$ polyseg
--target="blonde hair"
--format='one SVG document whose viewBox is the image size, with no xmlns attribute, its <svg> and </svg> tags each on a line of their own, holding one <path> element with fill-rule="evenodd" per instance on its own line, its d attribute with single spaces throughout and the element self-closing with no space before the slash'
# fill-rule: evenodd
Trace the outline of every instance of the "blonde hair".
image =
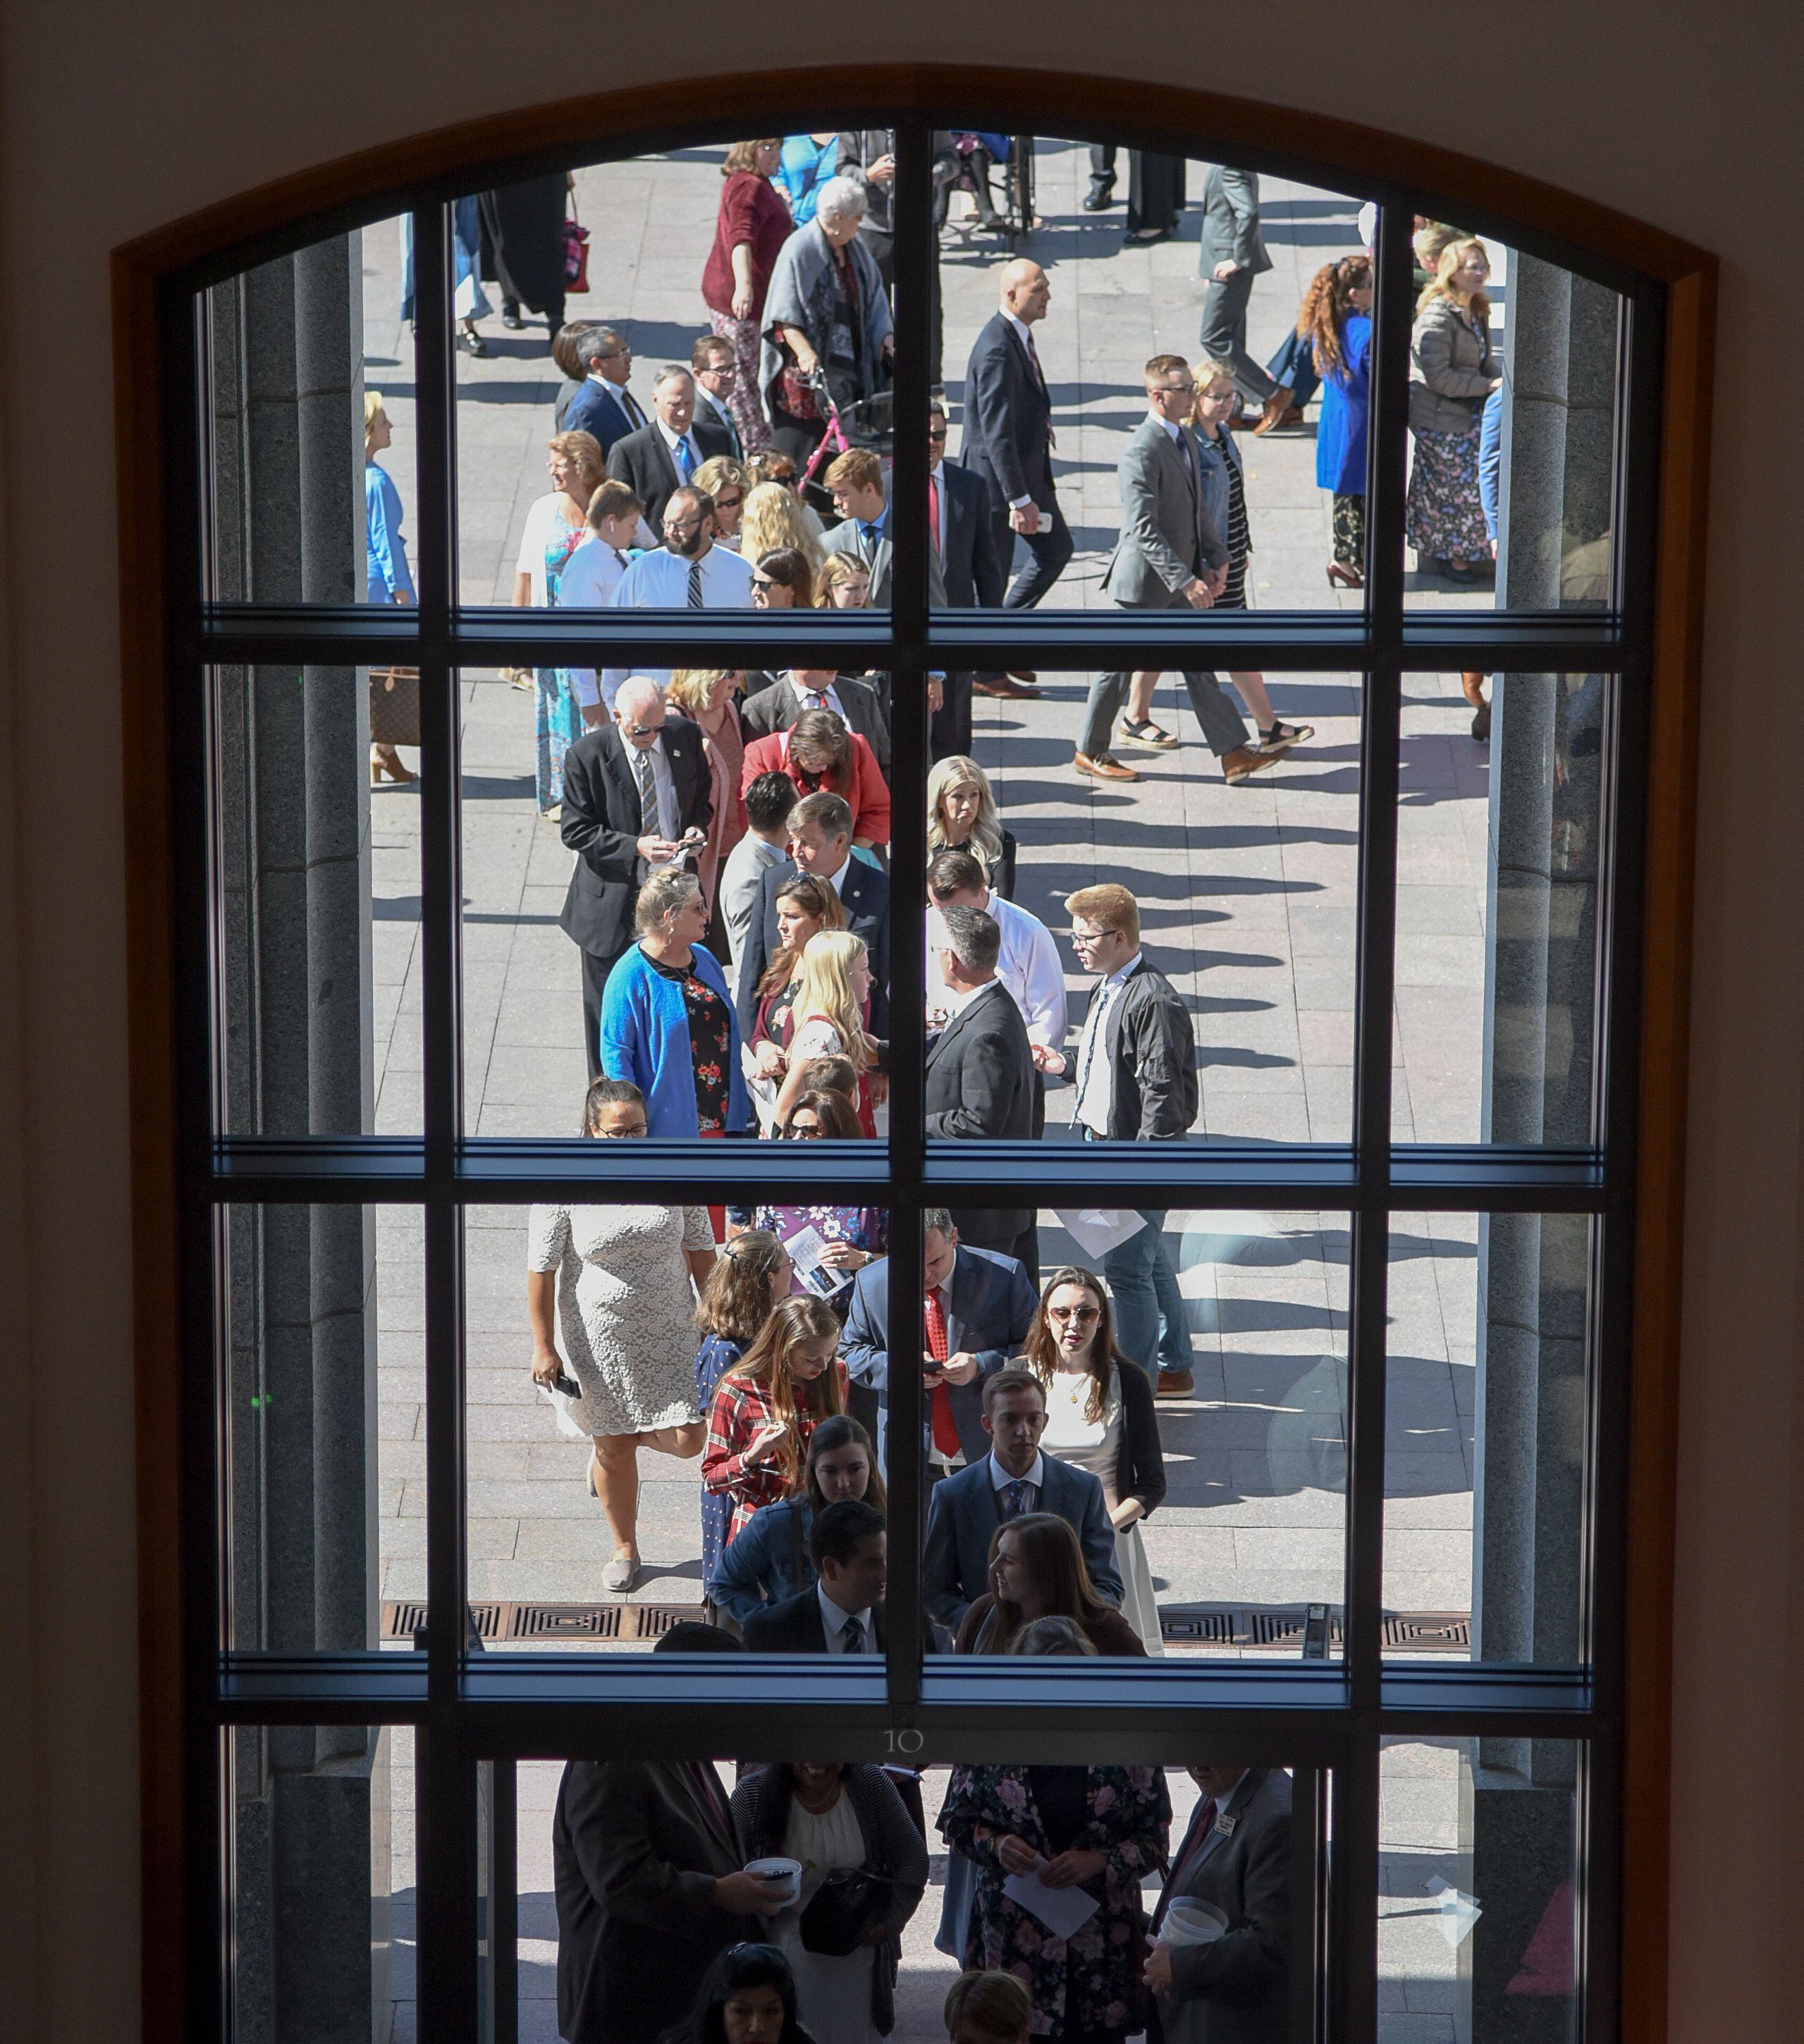
<svg viewBox="0 0 1804 2044">
<path fill-rule="evenodd" d="M 750 480 L 744 466 L 729 455 L 710 457 L 698 466 L 691 478 L 692 486 L 705 492 L 712 498 L 717 496 L 722 484 L 738 486 L 743 500 L 751 487 Z"/>
<path fill-rule="evenodd" d="M 1199 417 L 1203 394 L 1217 382 L 1225 379 L 1233 384 L 1236 373 L 1231 363 L 1218 357 L 1206 355 L 1198 358 L 1191 366 L 1191 374 L 1196 389 L 1196 395 L 1193 408 L 1193 417 Z"/>
<path fill-rule="evenodd" d="M 666 703 L 692 717 L 706 707 L 714 688 L 721 681 L 735 678 L 739 670 L 675 670 L 664 691 Z"/>
<path fill-rule="evenodd" d="M 760 482 L 747 491 L 741 511 L 740 549 L 742 559 L 755 562 L 767 551 L 787 548 L 800 552 L 808 563 L 812 576 L 821 573 L 824 550 L 806 521 L 798 498 L 783 483 Z"/>
<path fill-rule="evenodd" d="M 363 404 L 363 425 L 366 456 L 368 450 L 368 440 L 376 418 L 384 413 L 383 400 L 381 392 L 366 387 Z"/>
<path fill-rule="evenodd" d="M 926 783 L 928 860 L 949 845 L 940 806 L 949 789 L 967 781 L 976 786 L 980 797 L 977 816 L 966 846 L 984 868 L 987 884 L 994 885 L 1000 874 L 1005 848 L 994 797 L 987 774 L 974 759 L 966 755 L 948 755 L 931 768 Z"/>
<path fill-rule="evenodd" d="M 790 1374 L 790 1357 L 802 1343 L 839 1337 L 840 1321 L 823 1301 L 810 1295 L 794 1295 L 777 1302 L 744 1356 L 729 1368 L 723 1378 L 748 1378 L 766 1387 L 774 1420 L 783 1424 L 787 1431 L 771 1461 L 783 1479 L 786 1495 L 794 1495 L 806 1483 L 806 1440 L 817 1423 L 844 1410 L 837 1355 L 816 1379 L 801 1383 Z"/>
<path fill-rule="evenodd" d="M 858 1001 L 852 989 L 851 973 L 867 955 L 864 940 L 847 930 L 822 930 L 810 938 L 802 951 L 797 989 L 791 1009 L 798 1032 L 808 1020 L 817 1015 L 829 1022 L 840 1038 L 845 1055 L 860 1069 L 868 1068 L 875 1061 L 875 1047 L 864 1033 Z"/>
<path fill-rule="evenodd" d="M 737 172 L 756 172 L 756 156 L 760 151 L 768 148 L 782 148 L 782 137 L 738 141 L 729 146 L 721 172 L 724 179 Z"/>
<path fill-rule="evenodd" d="M 1490 267 L 1489 256 L 1482 242 L 1475 237 L 1460 236 L 1448 240 L 1440 250 L 1435 267 L 1435 274 L 1418 297 L 1417 309 L 1418 315 L 1439 298 L 1458 303 L 1457 295 L 1452 286 L 1451 279 L 1469 252 L 1476 251 L 1484 263 L 1488 275 Z M 1490 300 L 1483 288 L 1475 290 L 1467 302 L 1474 318 L 1483 324 L 1489 314 Z"/>
<path fill-rule="evenodd" d="M 586 507 L 597 489 L 607 478 L 605 459 L 598 440 L 585 431 L 576 429 L 556 434 L 547 442 L 548 451 L 564 455 L 578 470 L 578 479 L 571 494 Z"/>
<path fill-rule="evenodd" d="M 832 608 L 833 591 L 858 579 L 869 584 L 869 570 L 864 561 L 853 554 L 837 552 L 827 556 L 817 571 L 814 595 L 815 607 Z"/>
<path fill-rule="evenodd" d="M 1137 944 L 1140 935 L 1140 907 L 1133 893 L 1117 883 L 1102 883 L 1078 890 L 1065 898 L 1064 906 L 1070 914 L 1094 921 L 1106 930 L 1118 931 Z"/>
</svg>

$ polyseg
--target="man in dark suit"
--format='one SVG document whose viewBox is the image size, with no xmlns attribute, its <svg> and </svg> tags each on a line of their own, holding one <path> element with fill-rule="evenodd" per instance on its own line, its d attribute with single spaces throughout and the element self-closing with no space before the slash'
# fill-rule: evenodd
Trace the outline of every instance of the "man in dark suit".
<svg viewBox="0 0 1804 2044">
<path fill-rule="evenodd" d="M 741 723 L 748 733 L 761 737 L 790 728 L 804 710 L 825 709 L 839 715 L 849 730 L 866 739 L 887 779 L 891 766 L 891 733 L 887 709 L 875 686 L 866 680 L 829 670 L 794 670 L 747 697 L 740 709 Z"/>
<path fill-rule="evenodd" d="M 1002 607 L 1006 584 L 1006 558 L 998 536 L 1006 527 L 1006 518 L 992 486 L 975 471 L 944 458 L 949 428 L 944 405 L 937 398 L 929 403 L 929 522 L 934 549 L 940 563 L 947 603 L 952 608 Z M 931 759 L 969 755 L 971 748 L 971 697 L 975 674 L 966 670 L 945 674 L 941 706 L 933 713 L 929 728 Z"/>
<path fill-rule="evenodd" d="M 932 1488 L 922 1559 L 924 1600 L 934 1619 L 955 1634 L 968 1605 L 988 1589 L 988 1562 L 992 1536 L 1004 1521 L 1035 1511 L 1065 1518 L 1077 1533 L 1091 1582 L 1101 1596 L 1118 1605 L 1124 1591 L 1115 1564 L 1114 1534 L 1102 1486 L 1095 1477 L 1079 1466 L 1043 1455 L 1038 1445 L 1047 1422 L 1046 1397 L 1037 1376 L 1024 1367 L 1008 1367 L 984 1381 L 982 1423 L 990 1443 L 989 1452 Z"/>
<path fill-rule="evenodd" d="M 921 1360 L 929 1397 L 925 1431 L 931 1466 L 941 1473 L 980 1458 L 989 1451 L 983 1424 L 982 1384 L 1021 1351 L 1038 1303 L 1034 1287 L 1018 1260 L 962 1243 L 949 1211 L 929 1208 L 921 1216 L 926 1347 Z M 878 1392 L 881 1446 L 887 1446 L 889 1262 L 886 1258 L 869 1265 L 855 1278 L 840 1351 L 852 1380 Z"/>
<path fill-rule="evenodd" d="M 617 330 L 592 324 L 580 329 L 574 345 L 587 371 L 587 379 L 573 397 L 566 412 L 562 431 L 586 430 L 599 441 L 605 460 L 618 441 L 647 425 L 646 415 L 627 387 L 632 366 L 631 348 Z"/>
<path fill-rule="evenodd" d="M 1228 1931 L 1212 1942 L 1178 1946 L 1156 1944 L 1146 1961 L 1145 1978 L 1156 1998 L 1148 2034 L 1153 2044 L 1281 2044 L 1288 2034 L 1289 1858 L 1291 1821 L 1291 1781 L 1280 1768 L 1192 1767 L 1187 1769 L 1202 1793 L 1152 1922 L 1156 1937 L 1173 1902 L 1185 1899 L 1208 1904 L 1227 1917 Z"/>
<path fill-rule="evenodd" d="M 1214 164 L 1205 179 L 1199 269 L 1207 282 L 1200 331 L 1201 352 L 1232 364 L 1237 387 L 1243 398 L 1263 407 L 1262 418 L 1274 410 L 1281 417 L 1290 398 L 1246 350 L 1247 309 L 1254 277 L 1273 267 L 1260 234 L 1259 179 L 1256 173 Z"/>
<path fill-rule="evenodd" d="M 996 541 L 1004 563 L 1011 557 L 1014 536 L 1021 536 L 1033 561 L 1006 593 L 1005 608 L 1032 607 L 1043 598 L 1071 557 L 1075 544 L 1058 504 L 1052 474 L 1052 402 L 1031 328 L 1047 312 L 1051 290 L 1044 271 L 1030 259 L 1016 259 L 1000 272 L 1000 308 L 981 330 L 970 354 L 967 371 L 962 458 L 965 466 L 993 485 L 998 500 Z"/>
<path fill-rule="evenodd" d="M 937 958 L 950 1000 L 949 1020 L 929 1046 L 925 1074 L 925 1128 L 928 1136 L 960 1139 L 1031 1139 L 1033 1132 L 1034 1074 L 1032 1047 L 1020 1009 L 998 976 L 1001 932 L 995 918 L 983 910 L 954 905 L 938 911 L 946 939 Z M 954 1216 L 965 1239 L 1020 1260 L 1036 1282 L 1038 1268 L 1035 1209 L 964 1209 Z"/>
<path fill-rule="evenodd" d="M 1121 507 L 1119 536 L 1104 575 L 1104 591 L 1124 609 L 1206 610 L 1225 581 L 1229 550 L 1206 509 L 1201 456 L 1190 421 L 1196 388 L 1189 366 L 1181 356 L 1162 354 L 1150 359 L 1144 371 L 1148 413 L 1121 450 L 1117 470 Z M 1257 743 L 1212 671 L 1184 670 L 1184 682 L 1207 743 L 1221 760 L 1225 779 L 1235 784 L 1273 765 L 1283 751 Z M 1102 779 L 1133 782 L 1139 775 L 1116 759 L 1111 749 L 1114 723 L 1132 677 L 1119 670 L 1098 675 L 1090 690 L 1072 762 L 1078 774 Z"/>
<path fill-rule="evenodd" d="M 726 435 L 714 425 L 697 420 L 695 386 L 690 371 L 672 364 L 661 371 L 652 386 L 652 420 L 616 443 L 608 455 L 608 475 L 627 482 L 646 508 L 646 519 L 652 528 L 662 530 L 665 509 L 671 495 L 689 482 L 704 460 L 733 452 Z"/>
<path fill-rule="evenodd" d="M 739 375 L 732 344 L 723 337 L 708 333 L 698 338 L 691 348 L 690 368 L 696 390 L 696 417 L 727 436 L 729 452 L 736 460 L 744 461 L 746 453 L 740 431 L 732 416 L 729 402 Z"/>
<path fill-rule="evenodd" d="M 634 941 L 633 912 L 640 886 L 651 870 L 679 862 L 689 832 L 706 833 L 712 819 L 711 777 L 698 728 L 685 718 L 667 717 L 662 692 L 646 677 L 633 677 L 621 685 L 615 698 L 615 722 L 586 733 L 565 755 L 560 833 L 565 846 L 577 854 L 560 924 L 582 953 L 584 1044 L 590 1080 L 600 1075 L 599 1016 L 608 974 Z"/>
<path fill-rule="evenodd" d="M 864 1500 L 844 1500 L 829 1505 L 814 1519 L 809 1533 L 809 1551 L 818 1578 L 814 1586 L 750 1617 L 745 1626 L 745 1646 L 752 1651 L 871 1655 L 881 1654 L 887 1643 L 883 1602 L 887 1585 L 887 1540 L 884 1516 Z"/>
<path fill-rule="evenodd" d="M 557 1987 L 559 2034 L 571 2044 L 649 2044 L 685 2013 L 710 1962 L 729 1943 L 760 1934 L 763 1923 L 782 1908 L 781 1894 L 742 1870 L 745 1854 L 725 1792 L 710 1763 L 697 1762 L 569 1762 L 560 1785 L 552 1829 L 555 1897 L 559 1931 Z M 654 1651 L 737 1652 L 737 1642 L 714 1626 L 679 1625 L 659 1641 Z M 656 1946 L 658 1964 L 646 1964 L 647 1949 Z"/>
<path fill-rule="evenodd" d="M 776 920 L 776 901 L 785 882 L 802 870 L 833 886 L 840 897 L 848 930 L 865 940 L 874 979 L 871 996 L 871 1029 L 878 1036 L 887 1035 L 889 939 L 889 887 L 887 876 L 873 866 L 851 856 L 852 811 L 840 796 L 821 792 L 803 797 L 790 816 L 789 856 L 765 872 L 748 934 L 738 994 L 738 1011 L 743 1035 L 748 1041 L 757 1016 L 757 982 L 780 946 Z"/>
</svg>

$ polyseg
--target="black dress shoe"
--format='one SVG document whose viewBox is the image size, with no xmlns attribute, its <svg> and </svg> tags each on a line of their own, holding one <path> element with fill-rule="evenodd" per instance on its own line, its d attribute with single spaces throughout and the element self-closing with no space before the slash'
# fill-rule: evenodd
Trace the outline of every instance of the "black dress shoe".
<svg viewBox="0 0 1804 2044">
<path fill-rule="evenodd" d="M 1094 190 L 1088 193 L 1082 202 L 1083 209 L 1087 213 L 1095 213 L 1109 209 L 1116 202 L 1112 186 L 1098 190 Z"/>
</svg>

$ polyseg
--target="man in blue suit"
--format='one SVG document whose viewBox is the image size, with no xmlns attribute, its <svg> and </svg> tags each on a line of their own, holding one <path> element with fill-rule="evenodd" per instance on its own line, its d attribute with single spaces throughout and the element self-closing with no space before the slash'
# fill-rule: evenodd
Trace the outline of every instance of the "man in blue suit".
<svg viewBox="0 0 1804 2044">
<path fill-rule="evenodd" d="M 1101 1596 L 1119 1605 L 1124 1589 L 1116 1568 L 1114 1531 L 1101 1484 L 1088 1470 L 1042 1454 L 1038 1444 L 1047 1423 L 1046 1397 L 1037 1377 L 1026 1368 L 1008 1367 L 988 1377 L 983 1385 L 982 1424 L 990 1443 L 989 1453 L 933 1488 L 922 1562 L 924 1600 L 934 1619 L 954 1633 L 970 1604 L 988 1588 L 987 1573 L 992 1536 L 1005 1521 L 1031 1512 L 1049 1512 L 1065 1519 L 1076 1532 L 1092 1584 Z"/>
<path fill-rule="evenodd" d="M 1036 1293 L 1021 1262 L 998 1253 L 961 1245 L 948 1210 L 929 1208 L 921 1215 L 928 1347 L 923 1355 L 924 1381 L 929 1393 L 925 1431 L 932 1466 L 943 1473 L 986 1457 L 990 1444 L 983 1424 L 983 1383 L 1020 1353 L 1037 1306 Z M 881 1259 L 867 1266 L 855 1279 L 840 1352 L 853 1380 L 877 1391 L 884 1433 L 879 1440 L 887 1458 L 889 1262 Z"/>
<path fill-rule="evenodd" d="M 617 331 L 595 324 L 583 328 L 572 344 L 586 369 L 588 378 L 572 398 L 565 415 L 563 431 L 587 431 L 599 442 L 605 460 L 617 441 L 645 426 L 648 417 L 627 388 L 632 366 L 631 348 Z"/>
<path fill-rule="evenodd" d="M 789 817 L 789 858 L 765 870 L 747 935 L 737 997 L 742 1036 L 749 1041 L 758 1011 L 758 982 L 780 947 L 776 917 L 777 896 L 800 870 L 834 888 L 845 912 L 847 929 L 865 941 L 873 977 L 869 1027 L 875 1035 L 887 1036 L 889 884 L 883 871 L 851 855 L 852 810 L 842 797 L 819 790 L 799 801 Z"/>
</svg>

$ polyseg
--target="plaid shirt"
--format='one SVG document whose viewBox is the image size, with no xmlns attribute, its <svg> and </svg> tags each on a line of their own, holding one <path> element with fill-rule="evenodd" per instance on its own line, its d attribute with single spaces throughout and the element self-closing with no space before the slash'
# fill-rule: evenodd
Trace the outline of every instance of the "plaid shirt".
<svg viewBox="0 0 1804 2044">
<path fill-rule="evenodd" d="M 725 1538 L 729 1544 L 760 1506 L 779 1502 L 789 1493 L 779 1463 L 775 1458 L 748 1466 L 744 1452 L 762 1429 L 777 1418 L 769 1389 L 763 1381 L 744 1376 L 728 1374 L 719 1381 L 709 1411 L 707 1438 L 701 1467 L 704 1489 L 732 1498 L 733 1512 Z M 805 1457 L 808 1439 L 821 1414 L 802 1412 L 797 1420 L 798 1460 Z M 837 1357 L 833 1365 L 844 1407 L 847 1381 L 844 1365 Z"/>
</svg>

